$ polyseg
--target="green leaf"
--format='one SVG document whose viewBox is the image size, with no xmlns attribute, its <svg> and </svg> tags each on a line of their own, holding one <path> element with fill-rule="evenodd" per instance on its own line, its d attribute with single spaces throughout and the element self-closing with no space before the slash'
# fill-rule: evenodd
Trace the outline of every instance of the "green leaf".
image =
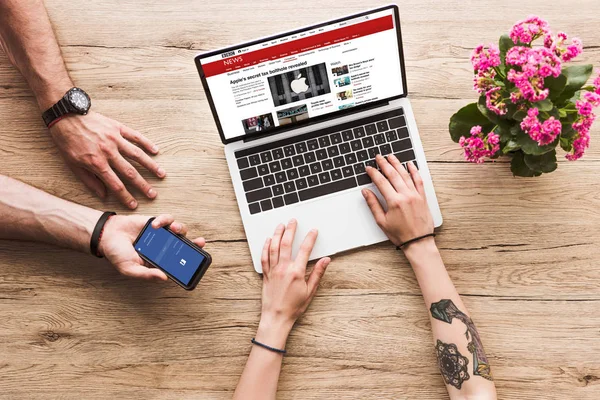
<svg viewBox="0 0 600 400">
<path fill-rule="evenodd" d="M 449 124 L 449 130 L 452 140 L 457 143 L 459 142 L 461 136 L 469 136 L 470 130 L 473 126 L 480 125 L 484 131 L 491 130 L 494 124 L 489 121 L 478 109 L 477 103 L 471 103 L 461 109 L 451 117 Z"/>
<path fill-rule="evenodd" d="M 532 104 L 540 111 L 546 111 L 546 112 L 551 110 L 555 107 L 550 99 L 546 99 L 535 103 Z"/>
<path fill-rule="evenodd" d="M 532 170 L 538 172 L 546 173 L 553 172 L 557 167 L 556 150 L 551 151 L 541 155 L 536 155 L 524 154 L 524 163 Z"/>
<path fill-rule="evenodd" d="M 520 149 L 520 145 L 514 140 L 509 140 L 506 144 L 502 149 L 502 153 L 507 154 L 510 152 L 515 151 Z"/>
<path fill-rule="evenodd" d="M 502 64 L 505 64 L 506 53 L 507 53 L 509 49 L 515 46 L 514 42 L 513 41 L 507 34 L 505 34 L 500 37 L 499 42 L 499 47 L 501 60 Z"/>
<path fill-rule="evenodd" d="M 535 171 L 530 169 L 525 163 L 524 159 L 525 155 L 522 151 L 515 152 L 511 161 L 511 171 L 514 176 L 527 177 L 532 177 L 541 175 L 541 172 Z"/>
<path fill-rule="evenodd" d="M 503 143 L 508 141 L 512 139 L 512 135 L 509 124 L 502 120 L 501 122 L 494 131 L 494 132 L 500 136 L 500 139 Z"/>
<path fill-rule="evenodd" d="M 497 124 L 499 120 L 500 119 L 498 115 L 491 111 L 486 107 L 486 96 L 482 95 L 479 99 L 478 103 L 477 103 L 479 111 L 480 111 L 482 115 L 484 115 L 487 119 L 495 124 Z"/>
<path fill-rule="evenodd" d="M 559 142 L 561 147 L 565 152 L 569 153 L 572 149 L 572 142 L 571 138 L 561 136 Z"/>
<path fill-rule="evenodd" d="M 527 112 L 522 110 L 519 110 L 514 113 L 513 118 L 514 119 L 517 121 L 523 121 L 523 119 L 527 116 Z"/>
<path fill-rule="evenodd" d="M 567 83 L 567 77 L 561 73 L 556 79 L 552 76 L 545 78 L 544 82 L 544 86 L 550 90 L 550 94 L 549 96 L 550 100 L 554 100 L 558 98 L 565 88 Z"/>
<path fill-rule="evenodd" d="M 562 74 L 566 77 L 567 81 L 563 91 L 556 101 L 557 104 L 561 104 L 574 96 L 576 92 L 582 88 L 588 80 L 592 73 L 593 69 L 593 65 L 589 64 L 584 65 L 576 65 L 562 68 Z"/>
<path fill-rule="evenodd" d="M 547 145 L 541 146 L 535 141 L 530 138 L 529 135 L 522 131 L 519 126 L 519 129 L 515 140 L 525 154 L 538 155 L 544 154 L 551 151 L 555 148 L 558 143 L 558 138 L 552 143 Z"/>
</svg>

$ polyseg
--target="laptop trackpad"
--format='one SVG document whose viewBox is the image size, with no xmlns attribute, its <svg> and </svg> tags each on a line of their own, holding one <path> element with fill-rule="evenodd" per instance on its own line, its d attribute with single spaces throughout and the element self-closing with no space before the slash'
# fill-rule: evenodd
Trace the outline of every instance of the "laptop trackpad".
<svg viewBox="0 0 600 400">
<path fill-rule="evenodd" d="M 298 225 L 293 248 L 294 258 L 306 234 L 312 229 L 318 229 L 319 233 L 316 244 L 311 254 L 311 260 L 341 252 L 346 250 L 377 243 L 388 239 L 376 224 L 360 190 L 351 190 L 329 196 L 312 201 L 303 202 L 262 213 L 247 220 L 246 229 L 254 266 L 258 273 L 262 271 L 260 259 L 262 251 L 266 238 L 272 236 L 275 229 L 280 222 L 286 224 L 293 217 L 298 221 Z M 372 184 L 365 186 L 379 194 Z"/>
</svg>

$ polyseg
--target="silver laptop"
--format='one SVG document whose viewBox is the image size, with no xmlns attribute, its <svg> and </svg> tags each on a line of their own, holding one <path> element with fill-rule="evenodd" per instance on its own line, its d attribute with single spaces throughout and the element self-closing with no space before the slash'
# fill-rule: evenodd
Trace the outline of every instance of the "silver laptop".
<svg viewBox="0 0 600 400">
<path fill-rule="evenodd" d="M 222 141 L 256 272 L 262 272 L 260 258 L 263 245 L 278 224 L 295 217 L 299 224 L 294 246 L 294 255 L 310 228 L 318 228 L 319 237 L 311 255 L 312 259 L 388 240 L 376 224 L 360 191 L 366 187 L 378 193 L 365 172 L 366 165 L 375 166 L 374 156 L 394 154 L 404 163 L 412 160 L 420 170 L 436 228 L 443 222 L 407 92 L 398 7 L 390 5 L 226 48 L 199 54 L 195 60 Z"/>
</svg>

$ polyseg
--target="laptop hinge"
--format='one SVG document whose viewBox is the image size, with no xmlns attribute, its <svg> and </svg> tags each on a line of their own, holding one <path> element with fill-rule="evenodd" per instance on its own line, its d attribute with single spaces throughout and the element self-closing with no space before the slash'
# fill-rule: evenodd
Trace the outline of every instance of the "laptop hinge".
<svg viewBox="0 0 600 400">
<path fill-rule="evenodd" d="M 378 102 L 374 104 L 370 105 L 364 105 L 359 109 L 353 110 L 355 112 L 342 115 L 338 117 L 346 117 L 353 114 L 353 113 L 357 113 L 362 112 L 381 107 L 389 105 L 390 104 L 389 100 L 384 102 Z M 277 134 L 285 132 L 295 128 L 295 127 L 288 130 L 279 131 L 271 133 L 267 132 L 263 134 L 258 134 L 243 138 L 243 142 L 246 143 L 250 142 L 267 137 L 273 134 Z M 324 122 L 323 120 L 316 120 L 318 121 L 311 122 L 301 125 L 301 127 L 305 127 L 314 124 Z"/>
</svg>

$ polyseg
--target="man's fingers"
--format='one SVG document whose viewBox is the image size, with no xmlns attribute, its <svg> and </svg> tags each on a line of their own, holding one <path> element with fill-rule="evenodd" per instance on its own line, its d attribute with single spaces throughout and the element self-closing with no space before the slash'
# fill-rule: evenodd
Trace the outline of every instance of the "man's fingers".
<svg viewBox="0 0 600 400">
<path fill-rule="evenodd" d="M 401 177 L 405 185 L 404 188 L 407 188 L 411 190 L 415 189 L 411 176 L 407 170 L 394 155 L 390 155 L 388 158 L 390 164 L 391 164 Z M 402 190 L 397 190 L 400 192 Z"/>
<path fill-rule="evenodd" d="M 202 248 L 206 245 L 206 242 L 205 238 L 201 237 L 194 239 L 191 241 L 198 246 Z"/>
<path fill-rule="evenodd" d="M 121 124 L 120 128 L 121 134 L 125 139 L 138 145 L 147 151 L 152 154 L 157 154 L 159 150 L 157 146 L 151 141 L 143 135 L 137 131 L 130 128 L 122 124 Z"/>
<path fill-rule="evenodd" d="M 380 227 L 384 224 L 385 220 L 385 213 L 376 195 L 371 191 L 367 189 L 362 189 L 362 193 L 373 215 L 376 222 Z"/>
<path fill-rule="evenodd" d="M 169 214 L 161 214 L 154 219 L 152 223 L 152 227 L 155 229 L 161 228 L 162 227 L 171 225 L 175 220 L 173 216 Z"/>
<path fill-rule="evenodd" d="M 186 236 L 188 232 L 188 226 L 183 223 L 176 221 L 172 223 L 171 223 L 169 227 L 173 232 L 179 235 Z"/>
<path fill-rule="evenodd" d="M 415 187 L 419 194 L 423 197 L 425 197 L 424 183 L 417 168 L 411 160 L 408 164 L 408 168 L 413 182 Z"/>
<path fill-rule="evenodd" d="M 320 282 L 331 260 L 329 257 L 324 257 L 317 262 L 309 276 L 307 284 L 309 290 L 311 300 L 316 293 Z"/>
<path fill-rule="evenodd" d="M 261 262 L 263 273 L 263 277 L 267 277 L 270 269 L 269 260 L 269 253 L 271 245 L 271 238 L 267 238 L 263 247 L 263 250 L 261 256 Z"/>
<path fill-rule="evenodd" d="M 162 271 L 156 268 L 150 268 L 137 264 L 131 263 L 125 266 L 119 270 L 123 275 L 132 277 L 140 279 L 160 281 L 167 281 L 168 279 L 167 275 Z"/>
<path fill-rule="evenodd" d="M 132 165 L 119 154 L 112 160 L 111 163 L 116 171 L 123 177 L 133 184 L 136 188 L 146 195 L 148 198 L 153 199 L 156 197 L 157 193 L 152 187 L 139 173 Z"/>
<path fill-rule="evenodd" d="M 70 166 L 74 174 L 91 190 L 99 197 L 103 199 L 106 197 L 106 188 L 104 184 L 93 174 L 87 170 L 83 168 L 75 166 Z"/>
<path fill-rule="evenodd" d="M 382 171 L 385 176 L 392 185 L 396 192 L 401 192 L 406 188 L 406 184 L 395 168 L 381 155 L 377 155 L 376 160 Z"/>
<path fill-rule="evenodd" d="M 281 240 L 285 230 L 285 226 L 283 224 L 279 224 L 276 228 L 273 237 L 272 236 L 269 252 L 269 262 L 271 266 L 275 267 L 278 263 L 279 259 L 280 247 Z"/>
<path fill-rule="evenodd" d="M 164 170 L 147 154 L 138 147 L 125 140 L 122 140 L 119 146 L 122 155 L 135 161 L 153 173 L 160 178 L 164 178 L 166 174 Z"/>
<path fill-rule="evenodd" d="M 367 174 L 368 174 L 372 181 L 374 183 L 386 200 L 392 198 L 397 194 L 396 190 L 392 187 L 391 183 L 376 169 L 369 166 L 366 169 Z"/>
<path fill-rule="evenodd" d="M 292 247 L 296 231 L 297 223 L 296 219 L 291 219 L 288 223 L 282 238 L 281 241 L 279 259 L 285 261 L 291 260 L 292 251 Z"/>
<path fill-rule="evenodd" d="M 297 263 L 302 266 L 305 270 L 311 253 L 314 247 L 316 240 L 318 236 L 318 232 L 316 229 L 312 229 L 307 235 L 301 245 L 300 249 L 296 258 Z"/>
<path fill-rule="evenodd" d="M 110 167 L 111 166 L 106 165 L 102 170 L 96 171 L 91 171 L 97 175 L 104 183 L 110 192 L 114 192 L 119 201 L 131 209 L 135 209 L 138 204 L 134 197 L 128 191 L 123 183 L 115 173 Z"/>
</svg>

